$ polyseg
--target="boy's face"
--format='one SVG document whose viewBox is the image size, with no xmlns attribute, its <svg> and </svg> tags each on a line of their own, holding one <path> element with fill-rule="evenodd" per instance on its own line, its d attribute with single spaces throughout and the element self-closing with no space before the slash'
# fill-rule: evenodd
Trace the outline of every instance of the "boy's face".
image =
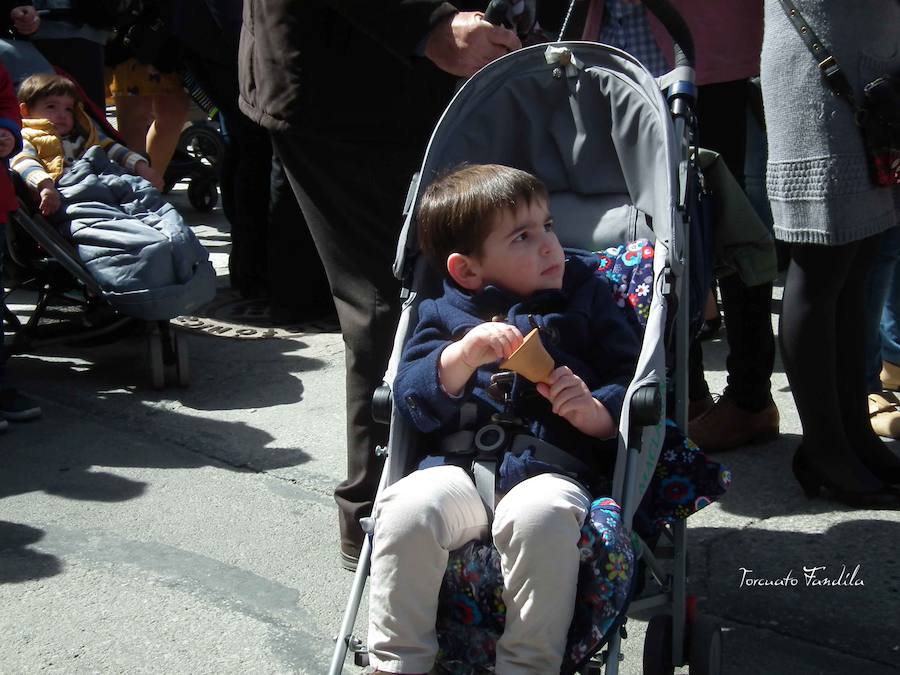
<svg viewBox="0 0 900 675">
<path fill-rule="evenodd" d="M 74 114 L 75 100 L 69 95 L 52 95 L 40 99 L 31 106 L 22 111 L 23 116 L 33 118 L 46 119 L 53 123 L 57 133 L 62 136 L 69 134 L 74 126 Z"/>
<path fill-rule="evenodd" d="M 465 256 L 473 274 L 461 285 L 472 290 L 479 290 L 488 285 L 496 285 L 519 296 L 528 296 L 541 289 L 561 289 L 565 263 L 563 250 L 553 229 L 553 221 L 545 200 L 534 198 L 530 205 L 519 205 L 516 210 L 504 209 L 500 212 L 489 235 L 483 245 L 479 256 Z"/>
</svg>

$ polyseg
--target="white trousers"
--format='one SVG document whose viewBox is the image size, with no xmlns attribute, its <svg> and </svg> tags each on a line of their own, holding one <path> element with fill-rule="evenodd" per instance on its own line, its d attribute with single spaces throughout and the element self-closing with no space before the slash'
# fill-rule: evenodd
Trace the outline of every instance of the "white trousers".
<svg viewBox="0 0 900 675">
<path fill-rule="evenodd" d="M 370 617 L 368 639 L 371 662 L 381 671 L 396 673 L 426 673 L 433 667 L 438 647 L 435 626 L 439 592 L 450 552 L 475 539 L 487 539 L 488 523 L 487 513 L 471 479 L 461 467 L 440 466 L 416 471 L 387 488 L 376 503 L 370 586 Z M 503 599 L 507 608 L 506 627 L 497 645 L 496 672 L 500 675 L 526 673 L 546 675 L 559 672 L 574 609 L 579 563 L 580 529 L 590 507 L 590 497 L 578 484 L 558 474 L 542 474 L 517 484 L 497 503 L 491 534 L 500 556 L 504 582 Z"/>
</svg>

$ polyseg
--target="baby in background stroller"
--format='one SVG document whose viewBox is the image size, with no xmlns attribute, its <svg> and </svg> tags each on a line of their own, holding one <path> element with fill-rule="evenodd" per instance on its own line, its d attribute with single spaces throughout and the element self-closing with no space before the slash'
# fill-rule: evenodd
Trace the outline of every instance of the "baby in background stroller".
<svg viewBox="0 0 900 675">
<path fill-rule="evenodd" d="M 45 217 L 56 213 L 61 204 L 61 197 L 55 183 L 72 164 L 94 146 L 100 146 L 111 160 L 128 171 L 145 179 L 158 189 L 163 187 L 162 179 L 143 157 L 108 138 L 86 113 L 80 101 L 76 87 L 70 80 L 59 75 L 39 74 L 26 78 L 19 87 L 18 95 L 23 122 L 23 150 L 12 159 L 11 166 L 40 197 L 40 211 Z"/>
<path fill-rule="evenodd" d="M 378 672 L 423 673 L 432 669 L 439 647 L 435 628 L 439 595 L 450 552 L 489 534 L 499 554 L 506 625 L 496 645 L 496 672 L 559 673 L 576 604 L 583 523 L 591 510 L 591 495 L 608 489 L 608 476 L 615 458 L 618 417 L 640 353 L 640 330 L 616 304 L 597 257 L 586 252 L 564 251 L 555 235 L 546 187 L 529 173 L 501 165 L 470 165 L 455 170 L 432 183 L 422 197 L 418 214 L 419 242 L 430 263 L 446 277 L 442 296 L 421 302 L 418 323 L 403 352 L 393 390 L 397 408 L 422 434 L 420 451 L 426 454 L 416 471 L 387 487 L 376 503 L 372 541 L 369 652 Z M 595 524 L 605 544 L 628 548 L 607 580 L 612 616 L 625 607 L 633 570 L 629 536 L 617 519 Z M 555 365 L 534 383 L 519 374 L 500 371 L 533 328 Z M 508 448 L 497 460 L 496 494 L 491 461 L 483 463 L 490 478 L 483 482 L 478 461 L 494 459 L 495 446 Z M 696 461 L 697 472 L 719 471 L 711 463 Z"/>
<path fill-rule="evenodd" d="M 215 274 L 206 251 L 172 205 L 161 196 L 162 179 L 144 158 L 110 139 L 84 110 L 75 84 L 67 78 L 52 74 L 37 74 L 23 80 L 18 91 L 23 120 L 24 150 L 12 159 L 12 168 L 40 198 L 40 211 L 65 238 L 74 243 L 81 262 L 116 311 L 137 319 L 161 321 L 189 312 L 212 299 L 215 293 Z"/>
<path fill-rule="evenodd" d="M 77 83 L 52 73 L 24 78 L 19 93 L 23 115 L 42 115 L 44 119 L 27 118 L 23 130 L 27 148 L 12 160 L 20 207 L 13 215 L 6 237 L 16 269 L 10 288 L 37 291 L 36 307 L 25 324 L 3 303 L 4 320 L 15 333 L 9 345 L 15 354 L 58 342 L 123 336 L 139 330 L 148 332 L 151 377 L 154 388 L 162 388 L 170 370 L 183 387 L 189 383 L 187 346 L 169 326 L 171 318 L 192 312 L 215 296 L 216 275 L 207 252 L 174 207 L 160 195 L 161 179 L 140 155 L 131 152 L 104 133 L 102 111 L 93 111 L 93 118 L 83 109 Z M 65 320 L 50 316 L 53 307 L 65 307 L 80 306 L 83 312 L 64 312 Z M 41 213 L 34 213 L 35 192 L 39 197 Z"/>
</svg>

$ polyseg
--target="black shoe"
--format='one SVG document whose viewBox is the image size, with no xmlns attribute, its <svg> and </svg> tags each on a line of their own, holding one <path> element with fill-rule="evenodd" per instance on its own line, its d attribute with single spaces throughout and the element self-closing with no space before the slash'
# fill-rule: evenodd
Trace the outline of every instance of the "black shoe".
<svg viewBox="0 0 900 675">
<path fill-rule="evenodd" d="M 875 477 L 853 457 L 842 467 L 833 467 L 833 471 L 826 472 L 821 465 L 813 464 L 800 446 L 794 454 L 792 468 L 795 477 L 808 499 L 823 496 L 851 506 L 873 505 L 899 502 L 900 493 Z M 842 475 L 841 481 L 836 481 L 825 473 Z"/>
<path fill-rule="evenodd" d="M 886 483 L 894 485 L 900 484 L 900 459 L 883 443 L 878 440 L 878 445 L 873 444 L 859 449 L 857 453 L 860 460 L 873 475 Z"/>
<path fill-rule="evenodd" d="M 10 388 L 0 390 L 0 419 L 17 422 L 32 420 L 41 417 L 42 411 L 40 407 L 28 397 L 20 393 L 16 389 Z"/>
</svg>

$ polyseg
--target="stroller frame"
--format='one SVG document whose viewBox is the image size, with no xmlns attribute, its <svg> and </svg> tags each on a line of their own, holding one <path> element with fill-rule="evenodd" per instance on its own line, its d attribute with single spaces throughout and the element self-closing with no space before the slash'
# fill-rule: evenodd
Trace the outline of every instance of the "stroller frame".
<svg viewBox="0 0 900 675">
<path fill-rule="evenodd" d="M 622 413 L 612 495 L 623 508 L 623 524 L 628 528 L 658 460 L 667 399 L 674 400 L 674 420 L 682 429 L 687 427 L 687 363 L 690 332 L 687 281 L 690 277 L 689 212 L 696 169 L 691 154 L 694 124 L 693 105 L 695 97 L 692 40 L 684 22 L 665 0 L 645 0 L 645 6 L 657 16 L 675 40 L 675 70 L 656 80 L 630 55 L 610 47 L 588 42 L 560 42 L 529 47 L 512 53 L 486 66 L 461 87 L 434 130 L 421 171 L 410 186 L 394 271 L 403 284 L 404 306 L 384 384 L 373 400 L 374 419 L 392 424 L 388 448 L 376 448 L 376 454 L 387 456 L 376 496 L 406 473 L 408 459 L 401 454 L 416 436 L 391 403 L 390 384 L 396 372 L 405 336 L 415 325 L 414 307 L 417 296 L 429 290 L 416 280 L 424 278 L 427 264 L 417 253 L 414 217 L 419 189 L 437 172 L 461 161 L 506 163 L 528 169 L 544 178 L 553 199 L 556 178 L 533 170 L 524 156 L 514 157 L 523 161 L 503 161 L 477 145 L 477 121 L 486 122 L 488 113 L 476 112 L 517 69 L 548 76 L 568 86 L 559 88 L 572 97 L 589 68 L 615 75 L 609 64 L 623 68 L 639 83 L 665 139 L 658 153 L 666 156 L 666 167 L 654 166 L 654 181 L 666 195 L 652 195 L 629 182 L 637 167 L 621 167 L 633 203 L 652 216 L 656 248 L 654 263 L 654 293 L 645 336 L 653 330 L 662 344 L 651 354 L 646 336 L 634 378 L 628 388 Z M 628 616 L 652 614 L 644 645 L 644 673 L 667 673 L 690 660 L 692 673 L 718 673 L 721 650 L 721 631 L 711 619 L 697 614 L 693 600 L 687 596 L 687 530 L 685 520 L 663 529 L 660 546 L 640 541 L 637 552 L 659 590 L 643 593 L 629 604 Z M 367 664 L 366 646 L 352 633 L 370 567 L 371 534 L 365 538 L 328 673 L 341 674 L 348 650 L 359 667 Z M 585 673 L 618 673 L 621 640 L 625 635 L 624 624 L 610 635 L 605 650 L 580 669 Z M 551 204 L 558 224 L 567 220 Z M 542 96 L 545 92 L 528 90 L 531 95 Z M 623 140 L 617 149 L 629 149 Z M 671 559 L 668 570 L 662 560 Z M 651 100 L 651 86 L 657 100 Z"/>
<path fill-rule="evenodd" d="M 25 277 L 11 284 L 10 292 L 26 287 L 36 290 L 38 298 L 31 315 L 24 324 L 7 306 L 5 292 L 0 299 L 0 310 L 4 332 L 7 327 L 12 331 L 12 340 L 3 346 L 12 354 L 19 354 L 57 344 L 100 339 L 121 332 L 144 333 L 148 335 L 148 355 L 151 384 L 154 389 L 164 389 L 167 376 L 183 388 L 190 384 L 189 358 L 187 343 L 172 327 L 169 320 L 147 321 L 122 314 L 114 310 L 103 298 L 103 291 L 97 282 L 81 264 L 74 246 L 38 213 L 30 214 L 27 187 L 17 174 L 10 173 L 19 197 L 19 209 L 11 214 L 6 227 L 6 244 L 11 260 Z M 48 325 L 42 324 L 51 306 L 77 306 L 83 309 L 106 308 L 113 312 L 95 325 L 91 322 L 63 321 Z M 85 312 L 80 312 L 74 316 L 85 318 Z M 26 235 L 31 241 L 22 241 Z"/>
</svg>

